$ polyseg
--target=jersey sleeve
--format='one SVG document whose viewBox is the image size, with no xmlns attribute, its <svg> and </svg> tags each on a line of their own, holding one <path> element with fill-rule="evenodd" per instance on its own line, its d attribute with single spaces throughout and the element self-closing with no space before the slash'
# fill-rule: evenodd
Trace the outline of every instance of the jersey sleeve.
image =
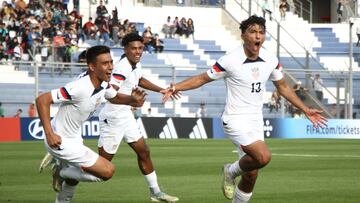
<svg viewBox="0 0 360 203">
<path fill-rule="evenodd" d="M 227 74 L 227 72 L 225 68 L 224 67 L 226 63 L 224 62 L 226 62 L 223 57 L 222 57 L 207 71 L 208 76 L 212 79 L 216 80 L 225 77 Z"/>
<path fill-rule="evenodd" d="M 72 103 L 80 99 L 81 97 L 81 93 L 80 89 L 81 85 L 77 85 L 77 82 L 75 81 L 70 83 L 69 83 L 64 86 L 57 89 L 52 90 L 51 93 L 54 104 L 55 103 L 69 102 Z"/>
<path fill-rule="evenodd" d="M 113 84 L 119 87 L 119 89 L 122 85 L 124 81 L 125 81 L 129 74 L 129 72 L 126 67 L 121 67 L 121 63 L 117 63 L 119 64 L 116 64 L 114 69 L 113 72 L 110 82 L 110 84 Z"/>
<path fill-rule="evenodd" d="M 270 79 L 273 81 L 278 81 L 282 79 L 283 77 L 282 69 L 282 65 L 278 62 L 277 61 L 277 66 L 273 70 L 270 76 Z"/>
<path fill-rule="evenodd" d="M 108 84 L 105 91 L 105 96 L 104 94 L 105 99 L 109 99 L 114 98 L 117 94 L 117 92 L 109 82 Z"/>
</svg>

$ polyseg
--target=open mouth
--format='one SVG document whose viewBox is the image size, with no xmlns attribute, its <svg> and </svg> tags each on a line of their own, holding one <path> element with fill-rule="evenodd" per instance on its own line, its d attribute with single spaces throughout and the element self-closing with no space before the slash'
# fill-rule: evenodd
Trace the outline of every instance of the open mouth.
<svg viewBox="0 0 360 203">
<path fill-rule="evenodd" d="M 255 44 L 256 46 L 260 46 L 260 42 L 256 42 Z"/>
</svg>

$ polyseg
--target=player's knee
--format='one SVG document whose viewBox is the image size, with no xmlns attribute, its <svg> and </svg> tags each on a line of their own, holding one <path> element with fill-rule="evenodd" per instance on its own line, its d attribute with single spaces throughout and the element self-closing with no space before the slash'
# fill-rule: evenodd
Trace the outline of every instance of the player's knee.
<svg viewBox="0 0 360 203">
<path fill-rule="evenodd" d="M 268 151 L 262 153 L 261 154 L 258 158 L 258 160 L 257 160 L 260 167 L 261 168 L 267 165 L 271 160 L 271 153 Z"/>
<path fill-rule="evenodd" d="M 104 172 L 102 177 L 101 178 L 105 181 L 106 181 L 112 178 L 112 177 L 115 172 L 115 166 L 112 164 L 110 164 L 107 168 L 105 172 Z"/>
<path fill-rule="evenodd" d="M 146 148 L 137 154 L 140 159 L 142 160 L 146 160 L 150 158 L 150 151 L 148 147 L 146 147 Z"/>
</svg>

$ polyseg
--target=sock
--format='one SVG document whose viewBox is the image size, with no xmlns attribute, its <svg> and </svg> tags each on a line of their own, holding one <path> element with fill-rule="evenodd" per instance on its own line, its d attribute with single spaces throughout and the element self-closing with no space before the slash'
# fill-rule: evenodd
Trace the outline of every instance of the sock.
<svg viewBox="0 0 360 203">
<path fill-rule="evenodd" d="M 156 172 L 154 170 L 152 173 L 145 175 L 144 176 L 145 179 L 148 184 L 149 187 L 152 194 L 155 194 L 161 191 L 158 185 Z"/>
<path fill-rule="evenodd" d="M 234 178 L 236 178 L 236 177 L 241 175 L 244 174 L 244 170 L 243 172 L 241 168 L 240 167 L 238 159 L 237 161 L 236 161 L 230 165 L 229 170 L 230 175 Z"/>
<path fill-rule="evenodd" d="M 87 182 L 102 182 L 103 180 L 93 175 L 88 173 L 77 167 L 69 165 L 71 166 L 67 167 L 66 167 L 62 169 L 61 168 L 60 175 L 61 177 L 65 179 L 74 179 L 78 181 Z"/>
<path fill-rule="evenodd" d="M 55 203 L 70 203 L 73 197 L 76 187 L 76 185 L 74 186 L 69 185 L 64 181 L 63 180 L 62 189 L 59 193 L 56 194 L 56 198 Z"/>
<path fill-rule="evenodd" d="M 250 199 L 252 195 L 252 193 L 246 193 L 242 191 L 237 187 L 236 187 L 234 196 L 232 202 L 233 203 L 247 203 Z"/>
</svg>

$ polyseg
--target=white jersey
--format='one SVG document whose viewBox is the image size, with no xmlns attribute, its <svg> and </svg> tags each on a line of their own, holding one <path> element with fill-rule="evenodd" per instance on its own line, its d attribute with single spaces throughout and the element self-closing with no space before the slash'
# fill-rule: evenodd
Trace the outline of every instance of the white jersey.
<svg viewBox="0 0 360 203">
<path fill-rule="evenodd" d="M 142 76 L 142 71 L 141 64 L 137 63 L 135 67 L 131 65 L 126 57 L 122 57 L 114 66 L 113 72 L 110 83 L 115 85 L 119 87 L 118 92 L 127 95 L 131 95 L 132 89 L 138 86 L 139 81 Z M 130 105 L 126 105 L 114 104 L 107 102 L 100 112 L 99 117 L 100 120 L 115 118 L 120 118 L 128 116 L 133 116 Z"/>
<path fill-rule="evenodd" d="M 101 103 L 102 98 L 104 97 L 108 99 L 115 97 L 117 93 L 115 89 L 107 82 L 103 82 L 99 88 L 95 89 L 90 79 L 90 76 L 86 74 L 82 77 L 67 84 L 63 87 L 51 91 L 52 97 L 54 103 L 61 103 L 61 104 L 57 113 L 51 122 L 54 132 L 60 136 L 64 138 L 71 138 L 79 140 L 82 140 L 81 133 L 81 127 L 84 122 L 94 113 L 96 109 Z"/>
<path fill-rule="evenodd" d="M 246 57 L 243 47 L 239 47 L 220 58 L 207 73 L 211 79 L 217 79 L 224 78 L 227 89 L 227 93 L 226 104 L 223 116 L 232 115 L 257 114 L 262 115 L 263 98 L 263 94 L 265 90 L 265 85 L 269 78 L 273 81 L 281 80 L 283 76 L 279 62 L 276 56 L 262 48 L 260 49 L 259 56 L 256 60 L 251 60 Z"/>
</svg>

